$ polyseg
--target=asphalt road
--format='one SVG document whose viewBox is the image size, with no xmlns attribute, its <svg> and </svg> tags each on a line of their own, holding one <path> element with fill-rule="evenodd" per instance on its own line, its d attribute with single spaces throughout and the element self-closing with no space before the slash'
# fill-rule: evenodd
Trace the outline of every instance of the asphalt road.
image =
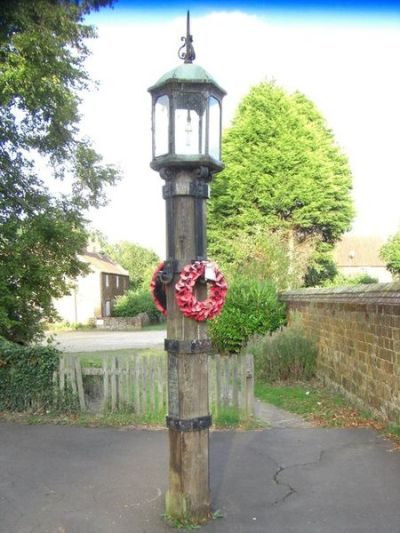
<svg viewBox="0 0 400 533">
<path fill-rule="evenodd" d="M 60 350 L 67 352 L 90 352 L 100 350 L 115 350 L 129 348 L 138 348 L 163 347 L 166 331 L 128 331 L 124 332 L 92 330 L 94 331 L 80 331 L 60 332 L 55 335 L 56 342 Z"/>
<path fill-rule="evenodd" d="M 223 517 L 201 528 L 204 533 L 400 533 L 400 453 L 392 450 L 392 445 L 372 430 L 301 429 L 277 429 L 249 432 L 213 432 L 210 439 L 210 475 L 213 507 L 222 511 Z M 0 423 L 0 533 L 172 533 L 162 520 L 164 494 L 167 487 L 168 440 L 166 431 L 98 429 L 61 426 L 29 426 L 20 424 Z"/>
</svg>

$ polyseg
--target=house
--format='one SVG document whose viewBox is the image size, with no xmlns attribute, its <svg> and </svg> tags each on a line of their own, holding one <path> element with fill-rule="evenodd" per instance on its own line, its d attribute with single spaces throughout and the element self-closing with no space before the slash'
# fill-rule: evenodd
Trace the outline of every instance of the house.
<svg viewBox="0 0 400 533">
<path fill-rule="evenodd" d="M 372 277 L 377 278 L 380 283 L 392 282 L 392 275 L 386 268 L 384 261 L 379 256 L 380 250 L 385 242 L 384 238 L 377 236 L 358 236 L 347 234 L 336 245 L 334 251 L 334 258 L 339 272 L 347 276 L 357 276 L 361 274 L 366 274 Z"/>
<path fill-rule="evenodd" d="M 129 273 L 121 266 L 113 261 L 106 255 L 102 252 L 92 250 L 78 256 L 81 261 L 89 265 L 90 271 L 87 275 L 78 277 L 75 282 L 75 285 L 70 294 L 63 297 L 53 302 L 56 309 L 62 320 L 71 323 L 80 323 L 84 324 L 96 319 L 101 319 L 111 315 L 112 305 L 116 297 L 123 294 L 129 287 Z"/>
</svg>

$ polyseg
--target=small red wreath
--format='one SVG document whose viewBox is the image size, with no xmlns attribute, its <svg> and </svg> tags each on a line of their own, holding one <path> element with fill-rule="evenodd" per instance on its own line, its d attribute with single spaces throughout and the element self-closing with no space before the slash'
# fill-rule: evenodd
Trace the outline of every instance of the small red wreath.
<svg viewBox="0 0 400 533">
<path fill-rule="evenodd" d="M 153 300 L 156 306 L 161 313 L 165 316 L 167 316 L 166 301 L 166 297 L 165 286 L 160 279 L 159 274 L 164 268 L 164 262 L 162 262 L 157 268 L 154 273 L 150 284 L 150 288 Z"/>
<path fill-rule="evenodd" d="M 224 304 L 227 291 L 227 286 L 223 274 L 217 269 L 216 265 L 212 265 L 215 275 L 215 280 L 207 280 L 211 285 L 208 298 L 202 301 L 198 301 L 194 295 L 194 288 L 197 280 L 205 274 L 206 266 L 211 264 L 206 261 L 197 261 L 192 264 L 185 266 L 180 274 L 180 278 L 175 286 L 176 292 L 176 299 L 179 307 L 185 316 L 198 321 L 204 321 L 212 318 L 220 313 Z"/>
</svg>

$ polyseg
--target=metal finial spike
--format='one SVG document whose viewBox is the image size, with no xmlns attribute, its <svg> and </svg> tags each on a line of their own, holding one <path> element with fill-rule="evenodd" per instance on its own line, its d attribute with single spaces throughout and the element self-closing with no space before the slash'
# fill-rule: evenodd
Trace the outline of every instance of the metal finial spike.
<svg viewBox="0 0 400 533">
<path fill-rule="evenodd" d="M 184 60 L 184 63 L 192 63 L 196 56 L 193 45 L 193 38 L 190 32 L 190 13 L 191 12 L 187 11 L 187 25 L 186 36 L 181 37 L 181 41 L 185 43 L 178 49 L 178 57 Z M 187 49 L 183 52 L 184 47 Z"/>
</svg>

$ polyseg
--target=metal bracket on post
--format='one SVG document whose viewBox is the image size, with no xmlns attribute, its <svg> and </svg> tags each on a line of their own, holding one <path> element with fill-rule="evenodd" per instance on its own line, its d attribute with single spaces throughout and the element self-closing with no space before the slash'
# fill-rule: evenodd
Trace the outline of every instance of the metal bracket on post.
<svg viewBox="0 0 400 533">
<path fill-rule="evenodd" d="M 164 343 L 165 351 L 172 353 L 198 354 L 203 353 L 209 353 L 211 350 L 211 340 L 207 338 L 205 339 L 200 339 L 183 341 L 171 339 L 165 339 Z"/>
<path fill-rule="evenodd" d="M 174 278 L 174 276 L 177 270 L 177 262 L 178 261 L 169 259 L 164 262 L 164 264 L 163 269 L 159 272 L 158 276 L 160 281 L 164 284 L 168 284 L 172 282 Z"/>
<path fill-rule="evenodd" d="M 176 431 L 185 432 L 203 430 L 208 429 L 212 424 L 212 416 L 210 415 L 189 419 L 182 419 L 174 417 L 166 416 L 166 424 L 168 428 Z"/>
<path fill-rule="evenodd" d="M 204 225 L 204 200 L 200 197 L 195 197 L 195 219 L 196 223 L 195 232 L 195 240 L 197 260 L 204 260 L 206 247 Z M 205 184 L 207 187 L 209 185 Z"/>
</svg>

